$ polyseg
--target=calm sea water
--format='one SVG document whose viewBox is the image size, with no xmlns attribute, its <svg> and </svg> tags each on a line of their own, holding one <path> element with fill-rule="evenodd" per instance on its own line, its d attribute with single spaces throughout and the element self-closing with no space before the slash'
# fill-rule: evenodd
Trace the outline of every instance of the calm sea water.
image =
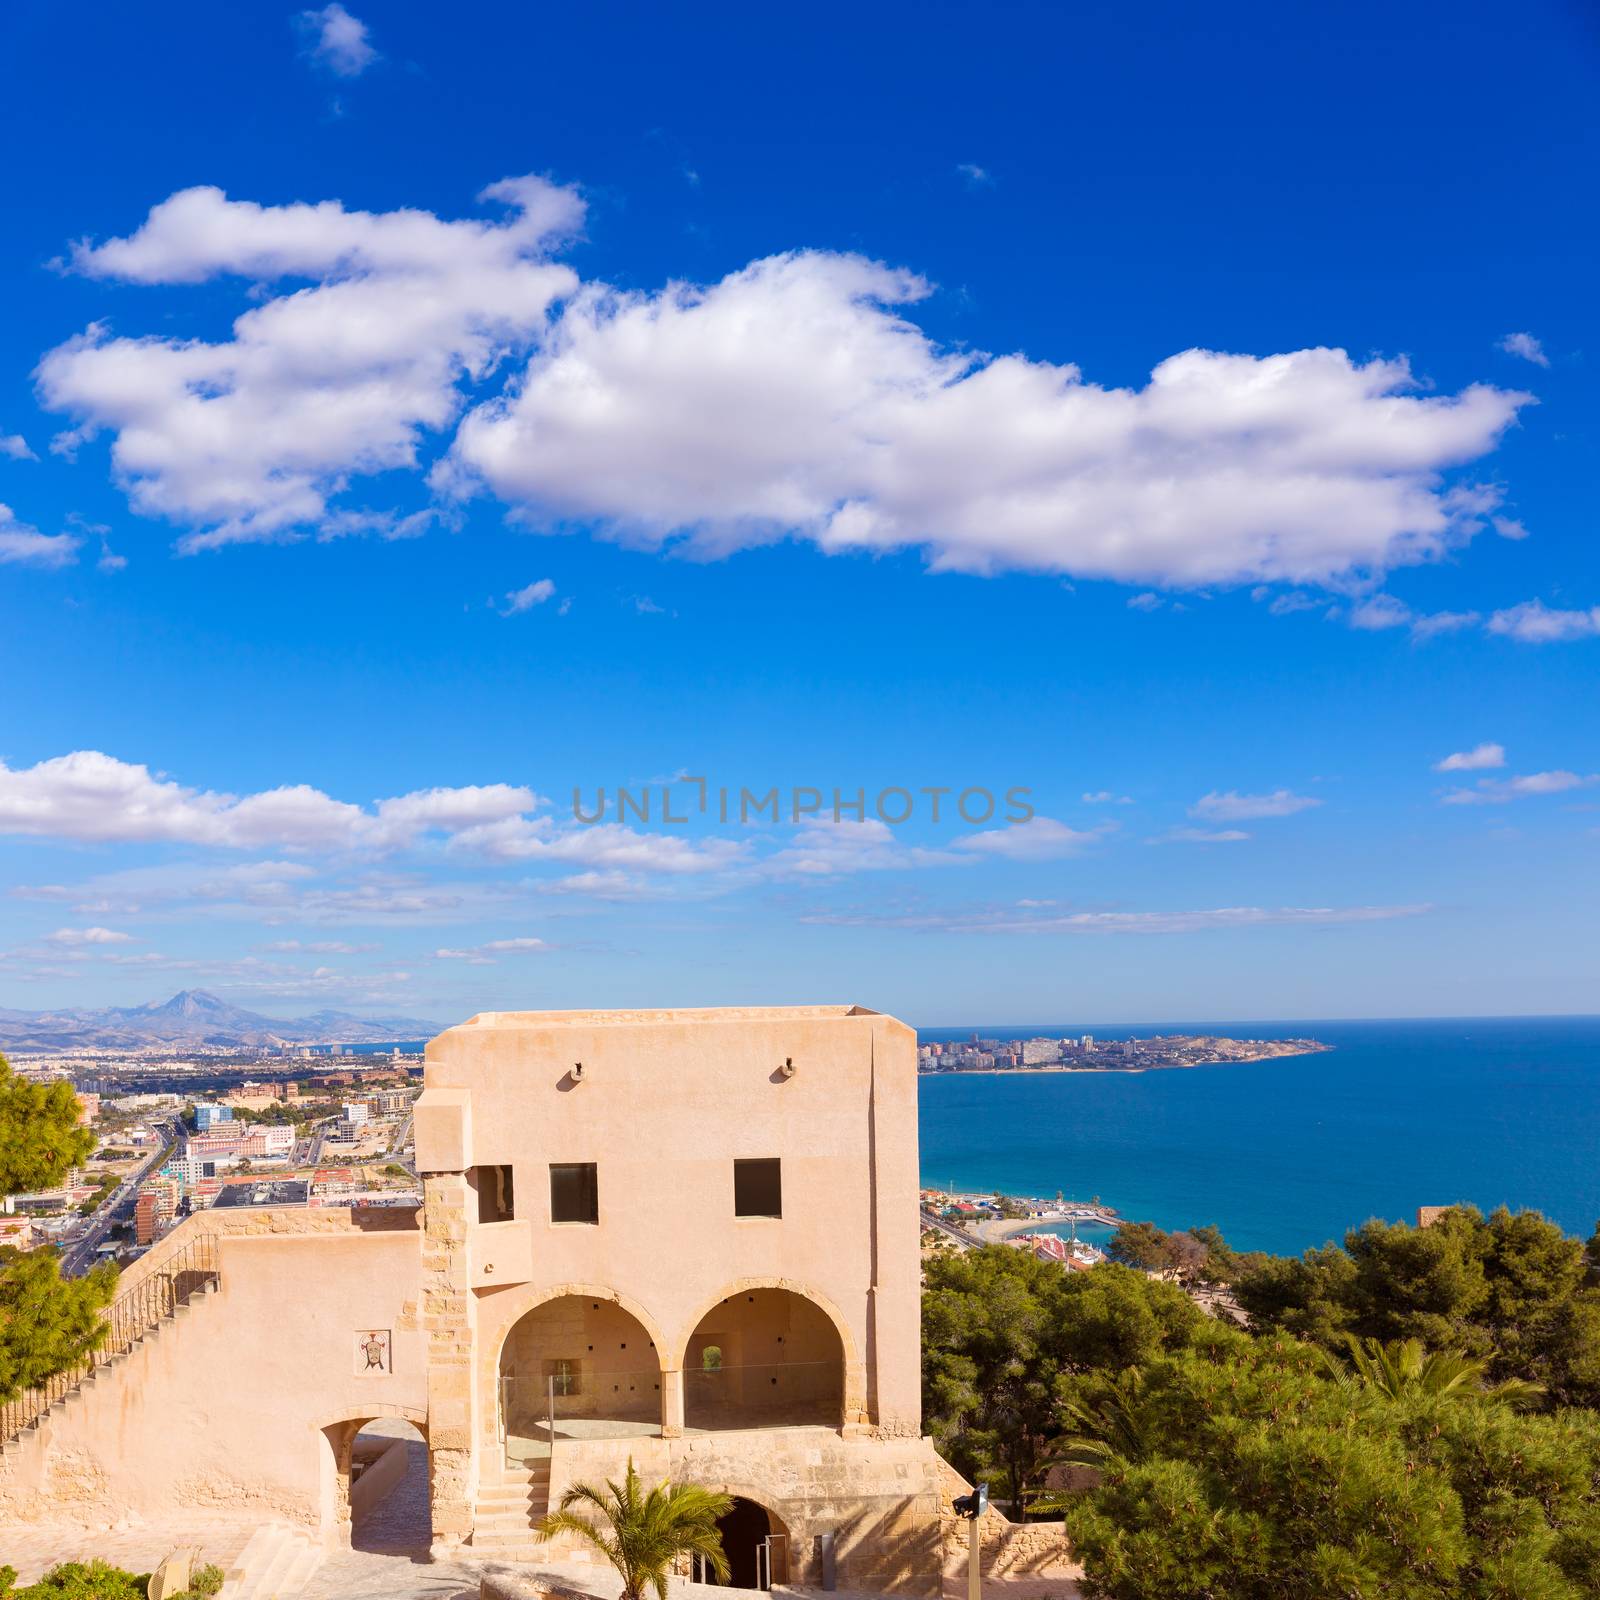
<svg viewBox="0 0 1600 1600">
<path fill-rule="evenodd" d="M 1310 1036 L 1335 1047 L 1331 1052 L 1260 1063 L 1126 1074 L 924 1075 L 918 1085 L 923 1182 L 1031 1195 L 1098 1196 L 1124 1215 L 1170 1229 L 1215 1222 L 1238 1247 L 1291 1254 L 1333 1238 L 1370 1216 L 1411 1220 L 1418 1205 L 1460 1202 L 1535 1208 L 1586 1238 L 1600 1220 L 1600 1017 L 1581 1018 L 1167 1025 L 1155 1029 L 1081 1023 L 921 1030 L 922 1041 L 1094 1034 L 1109 1038 L 1189 1031 L 1249 1038 Z"/>
</svg>

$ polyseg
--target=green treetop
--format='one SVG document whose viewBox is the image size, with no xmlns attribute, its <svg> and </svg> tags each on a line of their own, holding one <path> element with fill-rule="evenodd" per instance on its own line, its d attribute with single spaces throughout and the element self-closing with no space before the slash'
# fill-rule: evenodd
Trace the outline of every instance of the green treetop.
<svg viewBox="0 0 1600 1600">
<path fill-rule="evenodd" d="M 27 1252 L 6 1246 L 0 1249 L 0 1402 L 78 1363 L 100 1343 L 106 1333 L 100 1314 L 114 1290 L 116 1270 L 108 1265 L 97 1266 L 84 1279 L 62 1280 L 55 1251 L 46 1249 Z M 69 1083 L 36 1084 L 16 1076 L 0 1055 L 0 1193 L 9 1194 L 54 1187 L 93 1150 L 94 1136 L 78 1124 L 79 1103 Z"/>
</svg>

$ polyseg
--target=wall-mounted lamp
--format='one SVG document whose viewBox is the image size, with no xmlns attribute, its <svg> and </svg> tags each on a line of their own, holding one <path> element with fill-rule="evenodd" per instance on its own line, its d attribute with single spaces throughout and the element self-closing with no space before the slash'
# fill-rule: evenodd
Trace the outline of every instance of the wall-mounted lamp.
<svg viewBox="0 0 1600 1600">
<path fill-rule="evenodd" d="M 780 1070 L 781 1074 L 786 1078 L 792 1078 L 795 1074 L 796 1068 L 792 1058 L 786 1058 Z"/>
<path fill-rule="evenodd" d="M 581 1082 L 584 1077 L 584 1067 L 582 1062 L 575 1062 L 572 1067 L 571 1072 L 571 1076 L 574 1082 Z"/>
</svg>

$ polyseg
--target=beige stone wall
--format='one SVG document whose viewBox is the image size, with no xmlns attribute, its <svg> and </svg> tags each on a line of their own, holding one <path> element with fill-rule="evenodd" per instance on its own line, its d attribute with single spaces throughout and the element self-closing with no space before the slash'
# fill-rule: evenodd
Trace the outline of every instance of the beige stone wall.
<svg viewBox="0 0 1600 1600">
<path fill-rule="evenodd" d="M 246 1212 L 220 1229 L 221 1286 L 166 1323 L 121 1360 L 102 1369 L 31 1433 L 0 1451 L 0 1521 L 109 1523 L 128 1513 L 165 1517 L 184 1506 L 237 1509 L 244 1515 L 277 1515 L 336 1531 L 343 1520 L 335 1451 L 338 1425 L 390 1414 L 427 1421 L 427 1354 L 420 1324 L 419 1234 L 384 1224 L 368 1232 L 366 1212 Z M 388 1329 L 392 1338 L 392 1373 L 369 1377 L 356 1374 L 354 1335 L 363 1329 Z M 185 1222 L 164 1244 L 170 1256 L 220 1213 Z M 157 1270 L 147 1257 L 128 1277 Z"/>
<path fill-rule="evenodd" d="M 664 1421 L 675 1429 L 688 1347 L 703 1316 L 740 1291 L 784 1287 L 810 1300 L 832 1322 L 844 1354 L 844 1413 L 907 1438 L 920 1436 L 914 1034 L 895 1020 L 841 1006 L 695 1012 L 494 1014 L 450 1030 L 429 1044 L 425 1088 L 417 1113 L 419 1168 L 429 1174 L 508 1164 L 514 1171 L 517 1222 L 484 1228 L 469 1217 L 464 1272 L 477 1306 L 479 1418 L 492 1418 L 502 1345 L 521 1315 L 558 1292 L 612 1299 L 641 1320 L 662 1355 Z M 554 1223 L 550 1214 L 550 1165 L 593 1161 L 599 1172 L 599 1225 Z M 783 1161 L 783 1218 L 734 1216 L 733 1159 L 777 1156 Z"/>
<path fill-rule="evenodd" d="M 645 1439 L 562 1445 L 557 1449 L 551 1483 L 553 1501 L 571 1483 L 620 1477 L 630 1456 L 647 1484 L 668 1479 L 688 1481 L 755 1501 L 773 1515 L 788 1536 L 791 1583 L 814 1584 L 821 1578 L 816 1561 L 816 1535 L 834 1534 L 839 1587 L 918 1595 L 938 1594 L 942 1564 L 941 1463 L 927 1440 L 844 1438 L 838 1431 L 819 1427 L 713 1434 L 671 1440 Z"/>
</svg>

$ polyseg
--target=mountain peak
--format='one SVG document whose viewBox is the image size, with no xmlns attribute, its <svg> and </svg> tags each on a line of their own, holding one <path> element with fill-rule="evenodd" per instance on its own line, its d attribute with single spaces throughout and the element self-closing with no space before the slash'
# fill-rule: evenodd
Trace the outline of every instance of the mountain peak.
<svg viewBox="0 0 1600 1600">
<path fill-rule="evenodd" d="M 208 1015 L 229 1014 L 237 1010 L 208 991 L 195 989 L 179 991 L 164 1003 L 152 1003 L 145 1009 L 153 1014 L 191 1017 Z"/>
</svg>

